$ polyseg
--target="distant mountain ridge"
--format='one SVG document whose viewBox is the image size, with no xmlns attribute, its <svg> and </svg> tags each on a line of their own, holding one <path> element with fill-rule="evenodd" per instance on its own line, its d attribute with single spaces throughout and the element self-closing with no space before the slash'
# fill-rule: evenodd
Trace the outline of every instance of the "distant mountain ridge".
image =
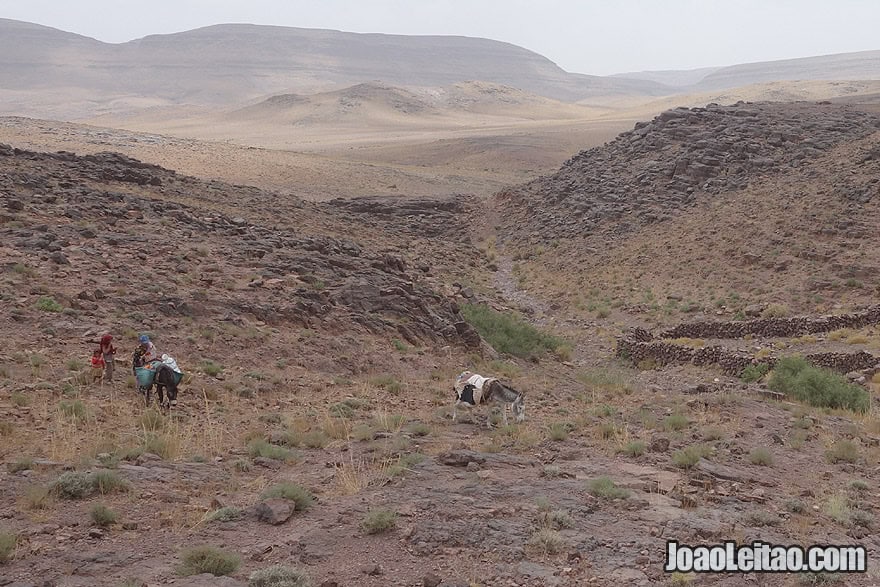
<svg viewBox="0 0 880 587">
<path fill-rule="evenodd" d="M 480 82 L 510 87 L 535 95 L 565 102 L 613 101 L 618 97 L 650 98 L 721 89 L 778 80 L 880 79 L 880 51 L 873 51 L 686 71 L 643 72 L 601 77 L 567 72 L 545 57 L 511 43 L 460 36 L 409 36 L 243 24 L 219 24 L 173 34 L 152 35 L 116 45 L 41 25 L 0 18 L 0 113 L 72 120 L 149 108 L 188 105 L 226 108 L 250 105 L 271 95 L 328 92 L 371 82 L 409 89 L 447 87 L 464 82 Z"/>
<path fill-rule="evenodd" d="M 156 100 L 155 105 L 195 104 L 233 105 L 273 94 L 330 91 L 366 82 L 378 82 L 405 87 L 443 86 L 474 80 L 504 85 L 559 100 L 574 101 L 592 96 L 613 94 L 664 95 L 670 90 L 653 82 L 567 73 L 545 57 L 509 43 L 469 37 L 383 35 L 243 24 L 214 25 L 180 33 L 150 36 L 120 44 L 110 44 L 43 26 L 0 18 L 0 91 L 12 94 L 3 101 L 8 105 L 18 95 L 49 89 L 65 89 L 71 98 L 104 102 L 148 97 Z"/>
<path fill-rule="evenodd" d="M 649 81 L 673 87 L 679 91 L 684 90 L 696 92 L 729 89 L 753 84 L 780 81 L 811 80 L 880 80 L 880 50 L 750 63 L 721 67 L 710 67 L 691 70 L 650 71 L 616 74 L 615 78 Z"/>
</svg>

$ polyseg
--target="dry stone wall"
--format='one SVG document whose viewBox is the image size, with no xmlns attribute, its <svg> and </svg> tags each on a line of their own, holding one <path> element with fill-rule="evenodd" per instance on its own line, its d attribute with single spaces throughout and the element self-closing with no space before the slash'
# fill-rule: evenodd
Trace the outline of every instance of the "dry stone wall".
<svg viewBox="0 0 880 587">
<path fill-rule="evenodd" d="M 662 332 L 656 337 L 650 332 L 641 328 L 631 329 L 617 340 L 616 355 L 637 364 L 647 360 L 661 366 L 675 364 L 718 365 L 724 373 L 739 377 L 748 365 L 765 364 L 772 368 L 777 360 L 776 356 L 757 359 L 747 352 L 718 345 L 696 348 L 668 342 L 662 339 L 695 338 L 733 339 L 749 335 L 772 337 L 794 336 L 830 331 L 842 328 L 857 328 L 880 323 L 880 304 L 859 312 L 839 315 L 816 317 L 769 318 L 740 322 L 715 322 L 703 321 L 684 324 Z M 819 353 L 806 355 L 805 359 L 813 365 L 844 373 L 874 368 L 880 363 L 880 358 L 865 351 L 850 353 Z"/>
</svg>

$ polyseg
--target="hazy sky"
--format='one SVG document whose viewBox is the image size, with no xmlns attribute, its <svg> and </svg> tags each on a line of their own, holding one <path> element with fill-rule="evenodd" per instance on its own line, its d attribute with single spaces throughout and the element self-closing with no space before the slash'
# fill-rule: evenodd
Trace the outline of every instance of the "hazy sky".
<svg viewBox="0 0 880 587">
<path fill-rule="evenodd" d="M 343 0 L 0 0 L 0 17 L 36 22 L 110 42 L 121 42 L 152 34 L 176 32 L 218 23 L 241 22 L 361 32 L 419 35 L 462 35 L 506 41 L 540 53 L 567 71 L 597 75 L 645 70 L 684 69 L 856 51 L 880 49 L 880 1 L 872 0 Z"/>
</svg>

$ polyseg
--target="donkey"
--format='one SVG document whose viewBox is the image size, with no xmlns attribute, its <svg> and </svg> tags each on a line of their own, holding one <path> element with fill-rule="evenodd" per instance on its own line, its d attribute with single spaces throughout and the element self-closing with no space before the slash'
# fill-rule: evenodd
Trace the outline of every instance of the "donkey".
<svg viewBox="0 0 880 587">
<path fill-rule="evenodd" d="M 160 407 L 167 408 L 177 403 L 178 385 L 178 380 L 175 373 L 172 368 L 164 364 L 158 364 L 156 368 L 151 382 L 145 386 L 139 386 L 139 391 L 144 395 L 145 405 L 149 407 L 151 400 L 151 394 L 154 384 L 158 395 L 158 400 Z"/>
<path fill-rule="evenodd" d="M 504 424 L 508 425 L 507 408 L 509 404 L 517 422 L 522 422 L 525 418 L 524 395 L 511 387 L 501 382 L 496 378 L 487 378 L 466 370 L 456 378 L 453 388 L 455 395 L 452 419 L 454 423 L 457 419 L 457 407 L 461 405 L 470 409 L 481 404 L 489 404 L 490 408 L 486 422 L 487 427 L 491 429 L 491 406 L 501 405 Z"/>
<path fill-rule="evenodd" d="M 160 406 L 167 408 L 177 403 L 178 386 L 177 379 L 173 370 L 168 365 L 162 364 L 157 369 L 154 381 L 157 391 Z M 149 391 L 147 391 L 147 402 L 149 402 Z M 167 389 L 167 401 L 164 393 Z"/>
</svg>

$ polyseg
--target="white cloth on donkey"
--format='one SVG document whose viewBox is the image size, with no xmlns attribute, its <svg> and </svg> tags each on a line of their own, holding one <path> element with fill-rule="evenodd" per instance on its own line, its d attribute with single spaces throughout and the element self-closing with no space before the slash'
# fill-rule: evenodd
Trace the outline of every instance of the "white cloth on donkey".
<svg viewBox="0 0 880 587">
<path fill-rule="evenodd" d="M 175 373 L 182 374 L 182 372 L 179 368 L 174 358 L 173 358 L 166 354 L 162 354 L 161 360 L 164 364 L 170 367 Z"/>
<path fill-rule="evenodd" d="M 473 395 L 474 405 L 480 405 L 484 390 L 488 383 L 495 380 L 495 378 L 489 378 L 466 371 L 459 375 L 454 386 L 456 391 L 461 394 L 466 386 L 470 385 L 474 386 L 474 390 Z"/>
</svg>

